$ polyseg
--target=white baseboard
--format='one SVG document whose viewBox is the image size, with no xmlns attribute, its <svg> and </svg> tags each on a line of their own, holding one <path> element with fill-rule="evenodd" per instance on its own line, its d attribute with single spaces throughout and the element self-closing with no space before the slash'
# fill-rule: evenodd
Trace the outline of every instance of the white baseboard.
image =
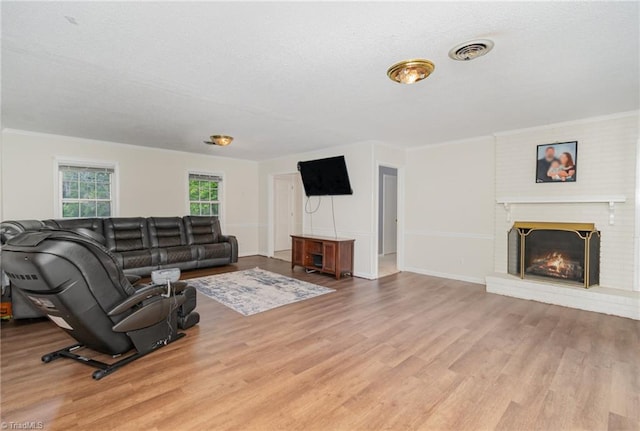
<svg viewBox="0 0 640 431">
<path fill-rule="evenodd" d="M 354 271 L 353 276 L 355 277 L 362 278 L 370 280 L 374 280 L 377 279 L 377 276 L 373 274 L 369 273 L 365 273 Z"/>
<path fill-rule="evenodd" d="M 530 300 L 573 308 L 624 317 L 640 321 L 640 292 L 636 292 L 597 286 L 586 289 L 581 287 L 565 286 L 527 280 L 523 280 L 519 278 L 505 274 L 494 274 L 486 277 L 486 292 Z"/>
<path fill-rule="evenodd" d="M 239 257 L 247 257 L 259 255 L 261 254 L 257 251 L 249 251 L 247 252 L 243 252 L 238 254 Z"/>
<path fill-rule="evenodd" d="M 464 275 L 447 273 L 436 271 L 429 270 L 421 268 L 410 267 L 406 267 L 401 270 L 418 274 L 431 276 L 450 279 L 467 282 L 479 284 L 485 284 L 485 279 L 480 277 L 468 276 Z"/>
</svg>

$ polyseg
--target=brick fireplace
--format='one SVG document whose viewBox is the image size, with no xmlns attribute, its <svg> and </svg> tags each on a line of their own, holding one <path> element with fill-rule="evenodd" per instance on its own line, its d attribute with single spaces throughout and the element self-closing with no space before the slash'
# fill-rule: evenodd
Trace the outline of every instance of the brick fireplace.
<svg viewBox="0 0 640 431">
<path fill-rule="evenodd" d="M 640 197 L 636 180 L 640 177 L 638 167 L 638 112 L 630 113 L 506 132 L 495 136 L 495 210 L 493 242 L 493 271 L 485 278 L 487 292 L 499 294 L 551 304 L 615 315 L 640 320 L 640 267 L 637 262 L 640 255 L 640 229 L 636 227 Z M 599 250 L 595 251 L 591 243 L 590 255 L 599 254 L 598 279 L 590 272 L 596 269 L 591 265 L 586 289 L 584 283 L 549 276 L 535 274 L 543 268 L 524 263 L 524 268 L 520 265 L 519 246 L 508 239 L 515 221 L 552 221 L 568 223 L 585 220 L 595 225 L 600 234 L 593 233 L 591 239 L 599 242 Z M 579 143 L 581 177 L 575 184 L 539 184 L 534 181 L 533 155 L 537 144 L 565 141 L 576 139 Z M 604 173 L 602 166 L 617 166 Z M 518 240 L 520 233 L 512 233 Z M 580 257 L 569 260 L 584 261 Z M 548 265 L 555 265 L 552 258 Z M 565 275 L 572 271 L 563 270 Z"/>
</svg>

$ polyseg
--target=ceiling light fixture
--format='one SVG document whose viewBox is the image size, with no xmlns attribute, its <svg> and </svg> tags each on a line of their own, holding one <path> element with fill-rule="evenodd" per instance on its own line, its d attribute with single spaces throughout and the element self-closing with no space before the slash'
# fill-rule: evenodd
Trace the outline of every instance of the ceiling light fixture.
<svg viewBox="0 0 640 431">
<path fill-rule="evenodd" d="M 448 55 L 451 59 L 459 61 L 469 61 L 485 55 L 493 49 L 494 45 L 493 41 L 485 39 L 479 39 L 477 40 L 468 41 L 457 45 L 450 50 Z"/>
<path fill-rule="evenodd" d="M 221 146 L 225 146 L 230 145 L 234 138 L 230 136 L 224 135 L 213 135 L 211 136 L 210 137 L 211 141 L 204 141 L 205 144 Z"/>
<path fill-rule="evenodd" d="M 388 69 L 387 74 L 390 79 L 398 83 L 405 84 L 412 84 L 428 77 L 432 73 L 435 68 L 434 62 L 424 59 L 413 59 L 402 61 L 393 65 Z"/>
</svg>

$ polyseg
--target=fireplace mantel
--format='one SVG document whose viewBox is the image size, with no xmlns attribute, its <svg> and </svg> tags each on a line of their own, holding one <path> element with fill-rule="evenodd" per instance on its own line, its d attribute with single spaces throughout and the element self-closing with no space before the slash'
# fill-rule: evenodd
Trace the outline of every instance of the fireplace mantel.
<svg viewBox="0 0 640 431">
<path fill-rule="evenodd" d="M 601 203 L 608 204 L 609 208 L 609 224 L 613 225 L 615 221 L 615 204 L 626 202 L 626 197 L 621 195 L 612 195 L 610 196 L 584 196 L 562 197 L 542 197 L 534 196 L 528 197 L 524 196 L 516 197 L 505 197 L 496 199 L 497 203 L 503 205 L 507 213 L 507 222 L 511 222 L 511 206 L 517 204 L 562 204 L 585 203 Z"/>
</svg>

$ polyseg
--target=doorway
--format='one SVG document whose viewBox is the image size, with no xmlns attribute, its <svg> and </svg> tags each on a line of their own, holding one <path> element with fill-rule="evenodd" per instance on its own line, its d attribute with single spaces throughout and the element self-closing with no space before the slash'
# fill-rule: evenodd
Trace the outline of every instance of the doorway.
<svg viewBox="0 0 640 431">
<path fill-rule="evenodd" d="M 398 223 L 398 169 L 384 166 L 379 166 L 379 191 L 378 244 L 378 277 L 380 278 L 398 272 L 397 265 Z"/>
<path fill-rule="evenodd" d="M 274 176 L 273 203 L 273 230 L 274 258 L 287 261 L 291 261 L 291 240 L 290 235 L 302 233 L 302 185 L 299 173 L 292 173 L 290 174 L 282 174 Z"/>
</svg>

